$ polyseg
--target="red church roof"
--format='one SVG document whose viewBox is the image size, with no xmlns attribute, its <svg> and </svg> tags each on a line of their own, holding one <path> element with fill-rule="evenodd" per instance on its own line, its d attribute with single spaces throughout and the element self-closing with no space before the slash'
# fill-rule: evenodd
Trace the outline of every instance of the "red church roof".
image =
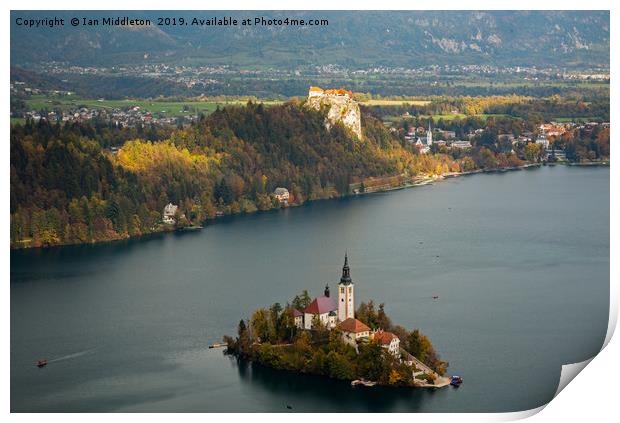
<svg viewBox="0 0 620 423">
<path fill-rule="evenodd" d="M 305 313 L 314 314 L 322 314 L 337 310 L 337 306 L 335 301 L 331 297 L 321 296 L 313 300 L 304 311 Z"/>
</svg>

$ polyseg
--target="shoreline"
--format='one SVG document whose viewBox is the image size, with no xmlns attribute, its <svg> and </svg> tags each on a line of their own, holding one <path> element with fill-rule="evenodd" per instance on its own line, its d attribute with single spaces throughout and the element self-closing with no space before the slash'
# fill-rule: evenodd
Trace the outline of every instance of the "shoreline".
<svg viewBox="0 0 620 423">
<path fill-rule="evenodd" d="M 417 177 L 410 177 L 411 182 L 394 186 L 382 186 L 375 190 L 360 192 L 354 192 L 336 197 L 324 198 L 320 198 L 309 200 L 302 204 L 292 204 L 286 207 L 282 207 L 265 210 L 258 210 L 252 213 L 245 213 L 229 214 L 208 219 L 204 222 L 204 227 L 230 217 L 261 213 L 272 212 L 291 207 L 300 207 L 312 202 L 346 198 L 399 190 L 429 185 L 442 180 L 473 175 L 482 174 L 502 173 L 539 168 L 543 166 L 549 166 L 562 165 L 572 167 L 610 167 L 610 161 L 604 162 L 570 163 L 571 162 L 541 163 L 528 163 L 520 166 L 488 169 L 480 169 L 462 172 L 449 172 L 441 175 Z M 16 247 L 10 246 L 10 251 L 39 250 L 47 250 L 59 247 L 95 245 L 116 243 L 117 242 L 137 240 L 167 233 L 186 233 L 197 232 L 203 229 L 187 230 L 184 228 L 166 228 L 137 236 L 128 236 L 122 238 L 89 242 L 60 244 L 47 246 L 30 246 Z"/>
<path fill-rule="evenodd" d="M 296 376 L 317 378 L 322 380 L 345 384 L 349 385 L 352 390 L 359 389 L 374 388 L 374 387 L 386 389 L 407 390 L 429 389 L 433 390 L 437 390 L 451 386 L 449 376 L 438 376 L 436 384 L 431 384 L 424 382 L 420 379 L 415 379 L 414 385 L 408 386 L 397 386 L 382 384 L 377 382 L 359 379 L 352 380 L 346 379 L 339 379 L 320 374 L 301 372 L 290 369 L 272 367 L 264 363 L 246 358 L 237 357 L 236 355 L 225 351 L 223 355 L 232 359 L 245 362 L 247 364 L 260 367 L 267 370 Z M 360 384 L 360 388 L 357 388 Z"/>
<path fill-rule="evenodd" d="M 542 167 L 543 163 L 529 163 L 520 166 L 489 169 L 479 169 L 471 171 L 459 172 L 450 172 L 440 175 L 420 177 L 411 177 L 412 180 L 418 178 L 415 182 L 408 183 L 401 185 L 386 188 L 382 188 L 375 190 L 355 193 L 348 196 L 358 196 L 383 192 L 387 192 L 433 184 L 435 182 L 453 178 L 481 174 L 502 173 Z"/>
</svg>

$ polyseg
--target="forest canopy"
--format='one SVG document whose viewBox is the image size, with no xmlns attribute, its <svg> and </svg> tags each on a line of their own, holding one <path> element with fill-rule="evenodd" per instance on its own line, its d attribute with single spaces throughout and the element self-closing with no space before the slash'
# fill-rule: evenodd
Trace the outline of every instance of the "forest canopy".
<svg viewBox="0 0 620 423">
<path fill-rule="evenodd" d="M 189 126 L 175 129 L 156 127 L 125 128 L 103 123 L 52 123 L 42 119 L 12 126 L 10 140 L 11 168 L 11 248 L 35 247 L 115 240 L 173 229 L 162 224 L 162 210 L 167 203 L 179 205 L 178 225 L 199 224 L 218 215 L 246 213 L 277 208 L 281 205 L 273 194 L 276 187 L 286 187 L 290 193 L 289 204 L 298 205 L 310 200 L 339 197 L 350 194 L 353 186 L 377 184 L 383 181 L 488 168 L 516 166 L 541 157 L 540 151 L 515 151 L 503 148 L 496 136 L 501 119 L 474 143 L 474 148 L 468 152 L 449 151 L 433 146 L 432 154 L 420 154 L 416 148 L 402 139 L 403 129 L 389 131 L 372 113 L 364 113 L 362 119 L 364 141 L 359 141 L 340 124 L 328 131 L 324 125 L 324 113 L 304 107 L 303 102 L 293 100 L 281 105 L 269 107 L 251 102 L 244 106 L 225 107 Z M 597 158 L 609 153 L 609 129 L 580 144 L 581 135 L 559 140 L 574 157 Z"/>
</svg>

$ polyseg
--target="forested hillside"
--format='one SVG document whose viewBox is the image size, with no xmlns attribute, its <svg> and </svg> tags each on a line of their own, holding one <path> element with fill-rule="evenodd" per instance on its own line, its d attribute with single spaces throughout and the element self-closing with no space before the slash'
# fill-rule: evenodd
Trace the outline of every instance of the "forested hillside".
<svg viewBox="0 0 620 423">
<path fill-rule="evenodd" d="M 430 154 L 422 154 L 403 138 L 411 125 L 426 127 L 429 122 L 423 118 L 400 122 L 389 131 L 377 117 L 377 109 L 362 112 L 362 141 L 339 123 L 328 131 L 325 127 L 326 109 L 315 111 L 299 100 L 269 107 L 251 102 L 244 106 L 225 107 L 189 126 L 176 129 L 153 126 L 124 128 L 99 122 L 52 124 L 45 120 L 11 126 L 11 244 L 13 248 L 33 247 L 116 240 L 175 228 L 162 224 L 162 210 L 170 202 L 178 205 L 177 227 L 201 223 L 220 215 L 256 212 L 281 207 L 273 193 L 276 187 L 286 187 L 290 192 L 289 204 L 298 205 L 310 200 L 332 198 L 350 194 L 353 187 L 401 184 L 414 177 L 440 175 L 445 173 L 519 166 L 526 161 L 540 161 L 544 153 L 535 143 L 511 145 L 497 136 L 506 131 L 517 135 L 525 128 L 534 128 L 537 120 L 529 122 L 498 116 L 483 121 L 477 118 L 456 119 L 449 128 L 460 134 L 476 128 L 485 128 L 473 140 L 473 148 L 468 150 L 451 149 L 433 144 Z M 609 160 L 609 127 L 591 131 L 575 130 L 551 141 L 565 152 L 570 161 Z"/>
<path fill-rule="evenodd" d="M 288 187 L 293 205 L 310 200 L 349 194 L 349 184 L 370 176 L 427 173 L 459 169 L 459 162 L 445 155 L 424 157 L 404 148 L 379 121 L 367 115 L 363 118 L 364 141 L 360 142 L 338 124 L 328 132 L 324 126 L 324 116 L 297 103 L 267 108 L 251 103 L 244 107 L 228 107 L 217 111 L 197 124 L 169 134 L 152 129 L 137 134 L 135 129 L 118 130 L 120 134 L 104 126 L 50 124 L 44 121 L 14 126 L 11 132 L 11 245 L 16 248 L 121 239 L 162 230 L 161 213 L 167 202 L 177 203 L 187 219 L 184 224 L 199 223 L 220 213 L 246 213 L 280 207 L 272 194 L 277 186 Z M 126 142 L 115 154 L 108 148 L 111 132 L 121 144 L 128 134 L 137 138 Z"/>
</svg>

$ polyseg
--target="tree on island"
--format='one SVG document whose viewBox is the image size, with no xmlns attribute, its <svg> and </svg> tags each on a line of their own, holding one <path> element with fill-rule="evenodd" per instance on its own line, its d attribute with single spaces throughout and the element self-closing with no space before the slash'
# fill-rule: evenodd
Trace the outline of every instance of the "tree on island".
<svg viewBox="0 0 620 423">
<path fill-rule="evenodd" d="M 394 326 L 384 310 L 384 303 L 380 304 L 376 311 L 374 303 L 371 299 L 368 303 L 361 302 L 356 312 L 357 319 L 361 321 L 373 329 L 380 329 L 394 333 L 401 340 L 401 348 L 417 358 L 441 375 L 444 374 L 448 366 L 448 362 L 441 360 L 429 339 L 417 329 L 410 332 L 403 327 L 398 325 Z"/>
<path fill-rule="evenodd" d="M 302 311 L 310 304 L 312 300 L 307 290 L 303 290 L 301 294 L 300 295 L 296 295 L 292 301 L 292 306 L 296 309 L 300 311 Z"/>
</svg>

